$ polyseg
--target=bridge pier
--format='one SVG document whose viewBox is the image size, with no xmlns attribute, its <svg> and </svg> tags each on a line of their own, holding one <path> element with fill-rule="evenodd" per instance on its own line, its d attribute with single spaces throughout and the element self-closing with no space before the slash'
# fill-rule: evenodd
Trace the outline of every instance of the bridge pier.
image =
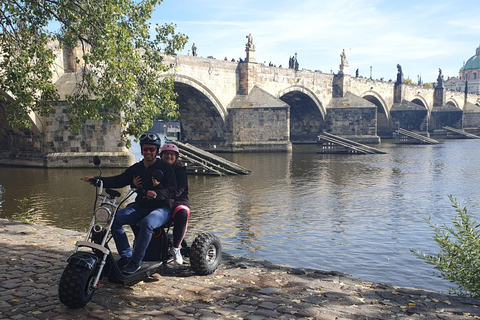
<svg viewBox="0 0 480 320">
<path fill-rule="evenodd" d="M 440 69 L 439 74 L 437 81 L 437 85 L 434 89 L 434 96 L 433 107 L 431 111 L 431 120 L 429 124 L 429 131 L 431 131 L 433 135 L 445 135 L 445 130 L 442 128 L 446 126 L 452 127 L 456 129 L 463 129 L 463 111 L 450 104 L 446 104 L 446 95 L 445 88 L 443 82 L 443 76 Z"/>
<path fill-rule="evenodd" d="M 291 151 L 289 118 L 290 120 L 290 109 L 289 105 L 255 86 L 248 95 L 237 95 L 229 106 L 229 113 L 227 123 L 227 130 L 229 133 L 230 147 L 232 152 L 238 151 L 249 152 L 259 151 L 274 152 L 282 152 Z"/>
<path fill-rule="evenodd" d="M 360 143 L 375 144 L 380 143 L 380 138 L 377 134 L 377 106 L 374 104 L 350 92 L 351 80 L 351 76 L 343 73 L 345 65 L 341 66 L 341 72 L 333 76 L 333 85 L 332 98 L 327 107 L 327 112 L 325 118 L 326 132 L 334 135 L 343 137 Z"/>
</svg>

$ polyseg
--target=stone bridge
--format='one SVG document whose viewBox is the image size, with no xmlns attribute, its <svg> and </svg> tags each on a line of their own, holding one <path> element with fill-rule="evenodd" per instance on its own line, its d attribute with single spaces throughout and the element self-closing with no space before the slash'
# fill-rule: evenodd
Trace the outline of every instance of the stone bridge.
<svg viewBox="0 0 480 320">
<path fill-rule="evenodd" d="M 241 63 L 190 56 L 178 55 L 174 57 L 166 57 L 166 63 L 171 67 L 168 75 L 174 77 L 179 106 L 183 140 L 210 149 L 214 146 L 225 151 L 247 150 L 287 150 L 290 143 L 314 143 L 321 132 L 325 131 L 369 142 L 379 142 L 378 136 L 391 137 L 395 128 L 399 127 L 428 134 L 446 125 L 462 128 L 467 106 L 480 113 L 479 96 L 446 90 L 442 88 L 431 89 L 425 87 L 352 77 L 347 72 L 332 74 L 267 66 L 247 60 Z M 455 121 L 435 121 L 435 109 L 453 112 Z M 468 125 L 477 127 L 480 121 Z"/>
<path fill-rule="evenodd" d="M 480 127 L 480 96 L 446 90 L 441 84 L 433 89 L 420 86 L 406 85 L 403 81 L 389 82 L 349 76 L 347 59 L 341 61 L 339 73 L 333 74 L 267 66 L 255 62 L 253 50 L 247 48 L 247 60 L 236 62 L 181 55 L 165 57 L 165 62 L 170 68 L 168 73 L 162 76 L 174 76 L 180 111 L 181 140 L 206 149 L 225 152 L 280 151 L 289 151 L 295 143 L 315 143 L 319 134 L 324 131 L 365 143 L 379 143 L 381 138 L 391 138 L 397 127 L 427 135 L 443 133 L 442 126 L 476 130 Z M 88 122 L 79 134 L 73 134 L 67 130 L 66 103 L 62 101 L 56 104 L 56 112 L 46 119 L 32 115 L 33 128 L 28 132 L 8 127 L 0 104 L 0 164 L 28 165 L 50 167 L 66 167 L 85 166 L 93 153 L 103 155 L 105 166 L 124 166 L 134 161 L 134 157 L 120 140 L 120 126 L 106 121 L 98 123 Z M 67 66 L 74 60 L 66 53 L 60 55 L 56 64 L 65 66 L 64 70 L 58 71 L 59 77 L 56 84 L 63 98 L 75 83 L 75 69 Z"/>
</svg>

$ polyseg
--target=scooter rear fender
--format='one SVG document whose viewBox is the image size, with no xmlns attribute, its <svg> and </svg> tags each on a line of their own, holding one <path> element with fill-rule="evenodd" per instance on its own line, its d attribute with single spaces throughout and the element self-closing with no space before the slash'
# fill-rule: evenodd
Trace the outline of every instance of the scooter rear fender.
<svg viewBox="0 0 480 320">
<path fill-rule="evenodd" d="M 68 264 L 76 265 L 90 269 L 94 269 L 98 262 L 99 258 L 94 254 L 89 252 L 78 251 L 74 253 L 67 259 Z"/>
</svg>

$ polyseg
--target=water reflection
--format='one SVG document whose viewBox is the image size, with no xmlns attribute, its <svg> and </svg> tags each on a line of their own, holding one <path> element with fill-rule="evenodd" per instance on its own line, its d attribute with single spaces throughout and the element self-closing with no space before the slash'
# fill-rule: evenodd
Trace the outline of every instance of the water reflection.
<svg viewBox="0 0 480 320">
<path fill-rule="evenodd" d="M 413 248 L 435 253 L 438 249 L 432 238 L 432 232 L 425 220 L 430 216 L 439 224 L 449 223 L 454 212 L 447 197 L 450 193 L 465 202 L 471 214 L 475 214 L 479 204 L 476 193 L 480 183 L 476 173 L 480 164 L 479 140 L 452 140 L 436 146 L 402 146 L 386 143 L 380 146 L 389 154 L 375 155 L 321 155 L 313 153 L 227 154 L 223 156 L 252 170 L 252 175 L 231 177 L 189 176 L 191 194 L 192 212 L 188 235 L 192 239 L 196 233 L 206 231 L 219 235 L 226 252 L 236 255 L 250 257 L 287 265 L 340 271 L 370 280 L 444 291 L 449 287 L 447 282 L 432 275 L 433 268 L 413 256 L 408 249 Z M 0 216 L 7 217 L 19 210 L 15 199 L 29 198 L 32 206 L 43 223 L 83 231 L 90 221 L 94 189 L 79 179 L 86 174 L 96 174 L 96 170 L 4 168 L 0 168 Z M 119 170 L 104 170 L 104 175 L 117 174 Z"/>
</svg>

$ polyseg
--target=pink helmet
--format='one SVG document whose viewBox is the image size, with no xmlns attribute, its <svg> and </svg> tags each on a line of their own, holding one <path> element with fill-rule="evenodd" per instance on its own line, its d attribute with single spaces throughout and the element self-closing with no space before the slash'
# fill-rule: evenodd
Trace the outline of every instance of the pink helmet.
<svg viewBox="0 0 480 320">
<path fill-rule="evenodd" d="M 165 151 L 172 151 L 176 152 L 177 156 L 179 156 L 179 150 L 177 146 L 173 144 L 169 143 L 167 143 L 163 145 L 161 149 L 160 154 Z"/>
</svg>

